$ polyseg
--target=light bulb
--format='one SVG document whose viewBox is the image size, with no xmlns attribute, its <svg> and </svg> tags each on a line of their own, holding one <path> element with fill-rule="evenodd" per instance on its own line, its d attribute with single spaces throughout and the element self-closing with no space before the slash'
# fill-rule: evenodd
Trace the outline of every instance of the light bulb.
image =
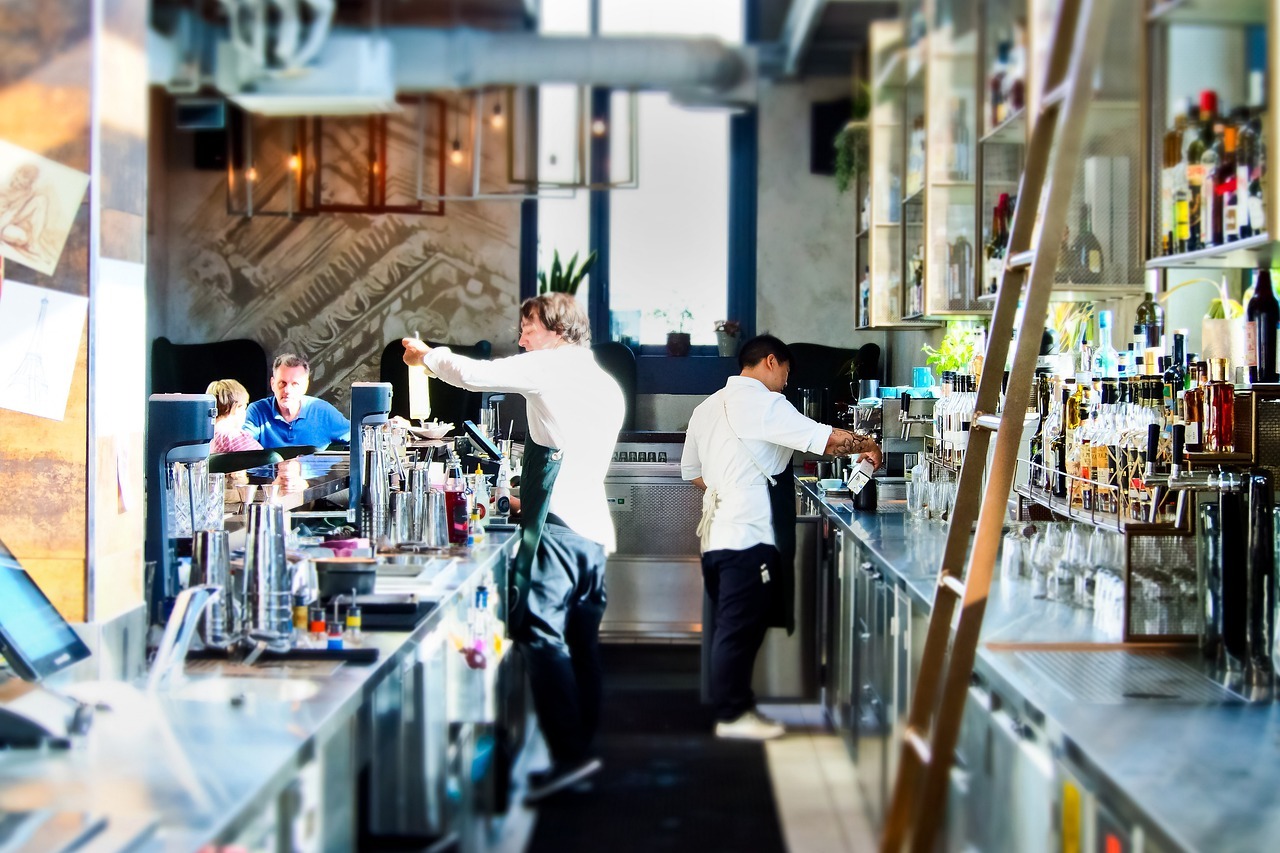
<svg viewBox="0 0 1280 853">
<path fill-rule="evenodd" d="M 592 135 L 599 137 L 603 136 L 605 133 L 607 128 L 604 120 L 599 118 L 593 120 L 591 127 Z"/>
<path fill-rule="evenodd" d="M 300 169 L 301 164 L 300 157 L 296 154 L 290 156 L 288 163 L 289 169 L 296 172 Z"/>
<path fill-rule="evenodd" d="M 460 143 L 459 141 L 455 139 L 452 144 L 452 149 L 450 155 L 450 161 L 455 165 L 460 165 L 463 161 L 463 156 Z"/>
<path fill-rule="evenodd" d="M 500 130 L 504 128 L 505 124 L 505 116 L 503 115 L 501 105 L 495 105 L 491 119 L 491 125 L 493 129 Z"/>
<path fill-rule="evenodd" d="M 257 171 L 255 167 L 251 167 L 246 170 L 246 179 L 250 182 L 255 182 L 257 179 Z"/>
</svg>

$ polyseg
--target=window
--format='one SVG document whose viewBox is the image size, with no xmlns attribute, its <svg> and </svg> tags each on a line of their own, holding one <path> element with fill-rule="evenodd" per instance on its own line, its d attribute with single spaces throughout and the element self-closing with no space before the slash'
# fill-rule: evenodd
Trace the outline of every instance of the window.
<svg viewBox="0 0 1280 853">
<path fill-rule="evenodd" d="M 667 93 L 643 93 L 639 105 L 639 188 L 609 193 L 610 305 L 614 340 L 626 336 L 641 344 L 665 344 L 667 331 L 689 331 L 693 344 L 715 344 L 714 321 L 728 318 L 729 246 L 729 115 L 723 110 L 692 110 L 673 104 Z M 601 35 L 667 35 L 712 36 L 733 44 L 742 41 L 742 0 L 599 0 Z M 618 116 L 623 100 L 615 96 L 612 113 Z"/>
</svg>

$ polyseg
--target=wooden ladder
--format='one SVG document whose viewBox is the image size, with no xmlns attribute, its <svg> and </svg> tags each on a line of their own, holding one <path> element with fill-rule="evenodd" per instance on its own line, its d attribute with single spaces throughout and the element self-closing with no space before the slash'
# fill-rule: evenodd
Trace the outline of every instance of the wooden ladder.
<svg viewBox="0 0 1280 853">
<path fill-rule="evenodd" d="M 1016 464 L 1024 417 L 1059 258 L 1061 241 L 1079 161 L 1095 71 L 1100 65 L 1112 0 L 1061 0 L 1039 113 L 1034 123 L 1016 204 L 1003 276 L 996 298 L 967 450 L 961 469 L 919 675 L 903 740 L 899 768 L 881 842 L 882 853 L 905 850 L 932 853 L 939 826 L 944 822 L 949 772 L 958 736 Z M 1019 299 L 1025 302 L 1002 414 L 995 415 Z M 992 433 L 998 434 L 984 493 L 983 484 Z M 978 523 L 971 553 L 968 546 L 975 518 Z M 953 615 L 963 601 L 952 640 Z"/>
</svg>

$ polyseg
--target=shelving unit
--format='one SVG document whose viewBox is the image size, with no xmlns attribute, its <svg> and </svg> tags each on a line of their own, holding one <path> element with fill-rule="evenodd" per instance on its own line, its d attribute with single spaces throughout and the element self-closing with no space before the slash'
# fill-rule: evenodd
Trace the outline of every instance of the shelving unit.
<svg viewBox="0 0 1280 853">
<path fill-rule="evenodd" d="M 1181 269 L 1247 269 L 1272 266 L 1280 261 L 1280 242 L 1275 239 L 1274 217 L 1280 212 L 1280 182 L 1273 163 L 1264 177 L 1262 189 L 1263 203 L 1269 218 L 1270 231 L 1220 245 L 1201 247 L 1190 251 L 1165 253 L 1162 241 L 1168 226 L 1165 200 L 1172 188 L 1163 166 L 1163 139 L 1172 122 L 1173 105 L 1178 98 L 1196 96 L 1173 55 L 1177 44 L 1189 36 L 1213 42 L 1222 55 L 1197 82 L 1201 89 L 1211 89 L 1221 94 L 1220 115 L 1248 101 L 1250 72 L 1258 72 L 1259 51 L 1250 49 L 1251 42 L 1260 35 L 1263 41 L 1262 54 L 1270 57 L 1265 90 L 1261 93 L 1267 106 L 1261 133 L 1270 152 L 1280 137 L 1280 83 L 1274 53 L 1280 41 L 1280 9 L 1267 0 L 1147 0 L 1144 53 L 1148 58 L 1143 83 L 1150 107 L 1145 119 L 1144 174 L 1149 176 L 1144 217 L 1149 226 L 1145 229 L 1144 254 L 1145 267 L 1167 280 L 1168 272 Z"/>
</svg>

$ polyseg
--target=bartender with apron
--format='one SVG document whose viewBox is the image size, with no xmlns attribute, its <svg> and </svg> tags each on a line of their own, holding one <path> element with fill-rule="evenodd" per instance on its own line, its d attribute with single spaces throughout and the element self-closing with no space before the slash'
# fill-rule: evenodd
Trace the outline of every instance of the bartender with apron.
<svg viewBox="0 0 1280 853">
<path fill-rule="evenodd" d="M 436 378 L 471 391 L 519 393 L 527 399 L 528 431 L 521 475 L 521 541 L 512 570 L 514 583 L 507 609 L 507 628 L 528 667 L 536 715 L 552 759 L 551 769 L 531 774 L 525 803 L 534 803 L 575 786 L 601 769 L 592 749 L 602 695 L 598 632 L 606 603 L 604 571 L 606 556 L 615 549 L 615 535 L 603 484 L 624 417 L 625 403 L 617 382 L 597 364 L 591 352 L 588 318 L 576 299 L 563 293 L 551 293 L 525 300 L 520 309 L 520 345 L 525 353 L 491 361 L 473 360 L 411 338 L 404 339 L 406 364 L 425 366 Z"/>
<path fill-rule="evenodd" d="M 787 345 L 775 337 L 763 335 L 746 342 L 739 352 L 740 375 L 729 377 L 725 387 L 700 404 L 691 416 L 682 459 L 682 476 L 704 490 L 702 515 L 698 525 L 704 582 L 714 617 L 703 630 L 715 630 L 710 640 L 710 690 L 717 721 L 715 732 L 718 737 L 763 740 L 784 735 L 783 726 L 758 714 L 751 686 L 755 658 L 769 626 L 794 630 L 795 493 L 790 461 L 794 450 L 823 454 L 868 453 L 879 466 L 881 452 L 872 439 L 819 423 L 800 414 L 783 395 L 792 361 Z"/>
</svg>

